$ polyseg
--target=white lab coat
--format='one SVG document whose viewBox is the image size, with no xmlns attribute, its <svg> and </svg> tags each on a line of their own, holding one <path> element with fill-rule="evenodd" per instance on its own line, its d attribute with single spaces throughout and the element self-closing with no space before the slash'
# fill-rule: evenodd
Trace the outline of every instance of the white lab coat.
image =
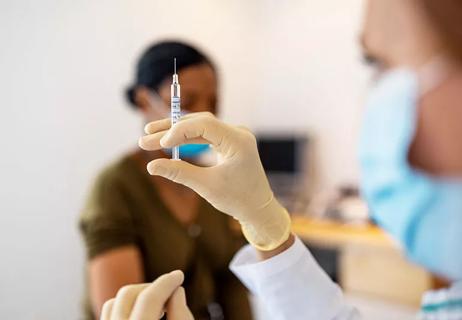
<svg viewBox="0 0 462 320">
<path fill-rule="evenodd" d="M 230 268 L 251 292 L 259 298 L 274 320 L 281 320 L 314 319 L 319 320 L 356 319 L 360 318 L 358 311 L 353 307 L 346 304 L 341 290 L 326 274 L 320 267 L 300 239 L 296 238 L 295 242 L 290 248 L 278 255 L 267 260 L 260 261 L 254 247 L 246 246 L 239 251 L 231 262 Z"/>
<path fill-rule="evenodd" d="M 305 320 L 310 319 L 321 320 L 360 319 L 359 312 L 353 307 L 346 304 L 342 291 L 326 274 L 320 267 L 300 239 L 296 238 L 295 242 L 290 248 L 278 255 L 261 262 L 256 251 L 252 246 L 246 246 L 239 251 L 231 262 L 230 268 L 252 293 L 258 297 L 274 320 Z M 422 311 L 417 315 L 419 319 L 425 320 L 429 319 L 462 320 L 462 281 L 453 284 L 450 288 L 427 292 L 424 296 L 422 302 L 423 310 L 427 305 L 431 311 Z"/>
</svg>

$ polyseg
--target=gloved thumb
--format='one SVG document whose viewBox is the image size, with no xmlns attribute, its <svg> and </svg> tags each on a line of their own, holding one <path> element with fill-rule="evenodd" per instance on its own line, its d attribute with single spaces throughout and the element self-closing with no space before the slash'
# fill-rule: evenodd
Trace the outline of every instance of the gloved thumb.
<svg viewBox="0 0 462 320">
<path fill-rule="evenodd" d="M 174 182 L 182 184 L 189 187 L 194 190 L 196 185 L 201 181 L 201 176 L 205 176 L 200 172 L 205 168 L 198 167 L 184 161 L 173 160 L 167 159 L 157 159 L 148 163 L 147 168 L 148 172 L 152 175 L 156 175 L 161 176 Z"/>
</svg>

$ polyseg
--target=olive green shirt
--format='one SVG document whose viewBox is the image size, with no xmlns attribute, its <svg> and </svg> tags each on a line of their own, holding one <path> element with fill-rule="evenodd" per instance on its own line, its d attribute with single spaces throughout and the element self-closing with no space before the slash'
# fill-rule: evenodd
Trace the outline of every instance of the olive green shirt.
<svg viewBox="0 0 462 320">
<path fill-rule="evenodd" d="M 188 304 L 196 320 L 212 318 L 208 315 L 220 305 L 225 319 L 252 319 L 246 290 L 228 269 L 228 265 L 234 254 L 244 244 L 242 236 L 231 228 L 231 218 L 221 213 L 201 198 L 197 218 L 194 225 L 187 227 L 176 220 L 164 203 L 147 173 L 137 161 L 135 155 L 128 155 L 104 170 L 97 178 L 80 218 L 79 224 L 86 246 L 88 260 L 109 250 L 126 245 L 135 245 L 141 252 L 144 268 L 145 282 L 150 282 L 163 274 L 179 268 L 185 272 L 184 286 L 186 291 Z M 85 312 L 87 319 L 93 319 L 87 296 Z"/>
</svg>

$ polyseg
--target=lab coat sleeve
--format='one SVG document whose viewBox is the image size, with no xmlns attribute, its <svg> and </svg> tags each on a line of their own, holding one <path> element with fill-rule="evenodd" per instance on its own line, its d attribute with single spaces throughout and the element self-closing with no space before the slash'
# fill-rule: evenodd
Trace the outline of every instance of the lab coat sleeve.
<svg viewBox="0 0 462 320">
<path fill-rule="evenodd" d="M 271 320 L 288 320 L 309 319 L 326 320 L 349 319 L 359 319 L 359 312 L 345 303 L 342 291 L 327 275 L 320 267 L 300 239 L 296 238 L 295 242 L 290 248 L 276 256 L 263 261 L 259 260 L 256 250 L 250 246 L 246 246 L 239 251 L 231 262 L 230 268 L 252 293 L 257 296 L 272 317 Z"/>
</svg>

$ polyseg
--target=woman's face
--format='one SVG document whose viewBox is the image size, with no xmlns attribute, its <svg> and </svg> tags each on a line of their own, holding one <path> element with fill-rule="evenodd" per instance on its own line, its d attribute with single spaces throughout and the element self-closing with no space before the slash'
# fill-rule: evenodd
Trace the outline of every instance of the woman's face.
<svg viewBox="0 0 462 320">
<path fill-rule="evenodd" d="M 179 71 L 178 75 L 181 88 L 181 109 L 190 112 L 202 112 L 206 111 L 216 113 L 217 103 L 217 81 L 215 71 L 207 64 L 199 64 L 201 65 L 190 66 Z M 169 104 L 170 100 L 170 89 L 171 79 L 169 79 L 163 83 L 159 89 L 159 94 L 163 100 Z"/>
<path fill-rule="evenodd" d="M 391 68 L 408 67 L 417 70 L 434 57 L 445 53 L 440 37 L 433 28 L 422 7 L 417 0 L 368 0 L 361 40 L 364 53 L 368 61 L 377 62 L 379 69 L 384 71 Z M 458 103 L 462 98 L 462 67 L 455 67 L 453 72 L 441 85 L 422 96 L 419 107 L 419 114 L 416 133 L 409 152 L 409 160 L 412 165 L 427 172 L 438 175 L 462 175 L 462 145 L 459 140 L 462 135 L 462 127 L 459 122 L 462 117 L 462 109 Z"/>
<path fill-rule="evenodd" d="M 187 67 L 178 72 L 179 81 L 181 86 L 181 107 L 182 111 L 193 112 L 209 112 L 216 113 L 217 105 L 217 81 L 215 71 L 206 63 Z M 170 116 L 170 88 L 172 79 L 168 78 L 163 81 L 159 87 L 157 94 L 150 89 L 144 88 L 139 88 L 136 93 L 137 103 L 144 114 L 147 121 L 151 121 Z"/>
<path fill-rule="evenodd" d="M 431 26 L 425 13 L 422 7 L 417 0 L 368 0 L 366 7 L 363 28 L 361 36 L 361 44 L 363 48 L 364 54 L 368 59 L 378 63 L 382 69 L 403 66 L 416 68 L 428 61 L 431 57 L 441 50 L 440 42 L 438 37 Z"/>
</svg>

